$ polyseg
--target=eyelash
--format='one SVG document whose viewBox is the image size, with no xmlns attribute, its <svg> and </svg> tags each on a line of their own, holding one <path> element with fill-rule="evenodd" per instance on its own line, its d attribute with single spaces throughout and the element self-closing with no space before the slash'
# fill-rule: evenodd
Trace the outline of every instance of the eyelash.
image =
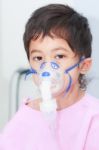
<svg viewBox="0 0 99 150">
<path fill-rule="evenodd" d="M 36 56 L 32 58 L 34 59 L 32 60 L 37 61 L 41 61 L 42 60 L 42 56 Z"/>
<path fill-rule="evenodd" d="M 66 58 L 66 55 L 62 54 L 57 54 L 55 57 L 55 59 L 63 59 Z M 32 60 L 37 61 L 42 61 L 43 57 L 41 56 L 36 56 L 32 58 L 34 59 Z M 57 57 L 58 57 L 59 58 L 57 58 Z"/>
<path fill-rule="evenodd" d="M 66 55 L 63 54 L 57 54 L 56 57 L 58 56 L 58 59 L 63 59 L 66 58 Z M 56 58 L 57 59 L 57 58 Z"/>
</svg>

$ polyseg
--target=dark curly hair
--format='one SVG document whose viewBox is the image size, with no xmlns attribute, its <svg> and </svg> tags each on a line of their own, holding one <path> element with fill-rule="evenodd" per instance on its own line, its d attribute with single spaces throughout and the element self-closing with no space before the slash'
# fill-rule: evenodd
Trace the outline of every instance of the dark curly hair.
<svg viewBox="0 0 99 150">
<path fill-rule="evenodd" d="M 87 18 L 80 14 L 72 8 L 67 5 L 59 4 L 49 4 L 51 5 L 44 6 L 40 8 L 33 12 L 26 25 L 25 30 L 23 37 L 24 45 L 27 54 L 28 60 L 29 58 L 29 46 L 31 39 L 35 40 L 41 36 L 41 34 L 43 39 L 46 35 L 47 35 L 53 38 L 55 36 L 63 39 L 67 41 L 73 52 L 74 51 L 80 58 L 83 56 L 86 58 L 91 57 L 92 49 L 92 36 Z M 84 89 L 85 89 L 87 83 L 84 75 L 80 74 L 79 79 L 80 87 Z"/>
</svg>

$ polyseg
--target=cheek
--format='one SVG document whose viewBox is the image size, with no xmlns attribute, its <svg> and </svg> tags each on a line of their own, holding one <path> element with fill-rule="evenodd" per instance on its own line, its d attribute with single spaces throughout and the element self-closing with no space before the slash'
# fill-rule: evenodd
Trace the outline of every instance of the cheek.
<svg viewBox="0 0 99 150">
<path fill-rule="evenodd" d="M 70 76 L 71 74 L 73 84 L 75 84 L 79 81 L 78 80 L 80 74 L 78 69 L 79 68 L 75 69 L 74 70 L 70 72 Z"/>
<path fill-rule="evenodd" d="M 40 84 L 39 77 L 37 75 L 33 75 L 33 80 L 36 85 L 39 85 Z"/>
</svg>

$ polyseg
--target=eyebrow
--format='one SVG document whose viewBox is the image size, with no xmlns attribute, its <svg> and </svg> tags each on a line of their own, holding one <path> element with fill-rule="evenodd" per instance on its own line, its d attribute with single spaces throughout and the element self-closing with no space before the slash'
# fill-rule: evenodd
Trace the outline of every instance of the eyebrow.
<svg viewBox="0 0 99 150">
<path fill-rule="evenodd" d="M 61 47 L 56 47 L 58 48 L 51 49 L 51 51 L 64 50 L 65 52 L 69 52 L 70 51 L 65 48 Z M 30 53 L 32 54 L 33 53 L 37 52 L 42 53 L 42 51 L 38 49 L 32 49 Z"/>
</svg>

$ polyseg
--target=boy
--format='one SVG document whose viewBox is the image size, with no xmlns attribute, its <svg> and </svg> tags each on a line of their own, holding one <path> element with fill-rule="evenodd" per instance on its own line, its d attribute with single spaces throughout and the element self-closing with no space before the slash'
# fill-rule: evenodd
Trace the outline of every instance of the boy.
<svg viewBox="0 0 99 150">
<path fill-rule="evenodd" d="M 2 134 L 1 145 L 1 149 L 8 150 L 69 150 L 99 150 L 99 141 L 98 143 L 99 135 L 99 104 L 98 100 L 91 96 L 86 93 L 86 88 L 85 75 L 90 68 L 92 63 L 91 54 L 92 49 L 91 45 L 92 41 L 92 37 L 87 19 L 68 6 L 63 5 L 59 4 L 50 4 L 52 5 L 45 6 L 35 11 L 29 19 L 26 25 L 24 36 L 24 44 L 28 59 L 30 63 L 31 69 L 29 73 L 32 73 L 34 82 L 35 82 L 41 91 L 41 94 L 46 96 L 46 92 L 51 93 L 52 98 L 52 105 L 55 104 L 56 108 L 50 107 L 57 111 L 56 124 L 56 133 L 53 137 L 48 123 L 45 119 L 43 115 L 42 111 L 49 110 L 49 106 L 41 105 L 42 101 L 42 97 L 36 100 L 27 99 L 25 104 L 22 106 L 20 108 L 13 119 L 9 122 L 7 126 L 4 130 Z M 43 81 L 47 81 L 44 90 L 41 88 L 44 87 Z M 51 96 L 47 94 L 47 96 L 45 100 L 48 105 L 47 99 Z M 48 84 L 50 80 L 50 89 Z M 47 91 L 50 90 L 50 92 Z"/>
</svg>

